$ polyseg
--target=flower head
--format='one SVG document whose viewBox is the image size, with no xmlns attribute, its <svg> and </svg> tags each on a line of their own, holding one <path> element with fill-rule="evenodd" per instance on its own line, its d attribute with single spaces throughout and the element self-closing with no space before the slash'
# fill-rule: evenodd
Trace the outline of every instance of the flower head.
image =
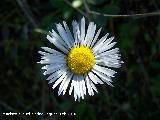
<svg viewBox="0 0 160 120">
<path fill-rule="evenodd" d="M 62 27 L 61 23 L 56 25 L 58 33 L 53 30 L 47 35 L 47 39 L 56 46 L 58 50 L 53 49 L 46 47 L 41 48 L 46 52 L 38 51 L 42 56 L 40 64 L 47 64 L 41 68 L 47 70 L 43 74 L 45 75 L 50 74 L 47 79 L 50 83 L 54 83 L 52 88 L 54 89 L 56 86 L 60 84 L 58 95 L 65 94 L 68 87 L 70 96 L 73 90 L 75 100 L 80 100 L 80 98 L 84 99 L 84 97 L 87 93 L 87 91 L 90 96 L 94 96 L 94 92 L 98 92 L 94 84 L 102 84 L 106 83 L 111 86 L 114 86 L 111 84 L 112 80 L 111 77 L 114 77 L 115 71 L 109 68 L 119 68 L 123 62 L 120 59 L 119 48 L 111 48 L 117 43 L 112 41 L 114 37 L 107 38 L 109 34 L 107 33 L 106 35 L 99 39 L 98 38 L 101 31 L 101 27 L 96 33 L 96 25 L 92 22 L 90 22 L 86 32 L 85 22 L 85 18 L 82 17 L 80 25 L 75 21 L 72 22 L 73 30 L 73 36 L 65 21 Z"/>
</svg>

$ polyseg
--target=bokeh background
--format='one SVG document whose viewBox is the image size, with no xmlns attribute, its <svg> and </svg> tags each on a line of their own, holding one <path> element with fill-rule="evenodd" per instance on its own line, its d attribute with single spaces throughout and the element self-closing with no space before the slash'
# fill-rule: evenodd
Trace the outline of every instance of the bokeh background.
<svg viewBox="0 0 160 120">
<path fill-rule="evenodd" d="M 45 120 L 69 119 L 86 120 L 149 120 L 160 120 L 160 16 L 144 17 L 110 17 L 98 16 L 94 14 L 90 14 L 87 10 L 82 0 L 1 0 L 0 3 L 0 104 L 1 120 L 5 119 L 28 120 L 40 119 Z M 58 89 L 52 90 L 52 85 L 48 85 L 46 78 L 42 75 L 41 66 L 36 62 L 40 60 L 40 55 L 37 53 L 41 46 L 47 46 L 53 48 L 54 46 L 47 41 L 46 36 L 47 32 L 55 27 L 55 23 L 62 23 L 63 20 L 67 21 L 68 25 L 71 25 L 72 20 L 80 20 L 84 15 L 88 21 L 94 21 L 98 27 L 103 27 L 102 35 L 108 32 L 116 38 L 117 43 L 116 47 L 120 48 L 124 63 L 122 67 L 117 70 L 117 75 L 113 79 L 115 88 L 113 88 L 107 85 L 97 85 L 99 93 L 92 97 L 86 96 L 85 100 L 81 100 L 80 102 L 75 102 L 73 96 L 66 95 L 61 97 L 57 95 Z M 159 11 L 160 7 L 160 0 L 87 0 L 86 2 L 90 9 L 101 13 L 114 14 L 124 14 L 145 13 Z M 48 115 L 42 116 L 34 115 L 28 116 L 24 115 L 12 116 L 13 117 L 2 115 L 3 112 L 41 112 L 45 113 L 50 112 L 57 112 L 76 113 L 76 115 L 68 115 L 62 116 L 56 115 L 49 117 Z"/>
</svg>

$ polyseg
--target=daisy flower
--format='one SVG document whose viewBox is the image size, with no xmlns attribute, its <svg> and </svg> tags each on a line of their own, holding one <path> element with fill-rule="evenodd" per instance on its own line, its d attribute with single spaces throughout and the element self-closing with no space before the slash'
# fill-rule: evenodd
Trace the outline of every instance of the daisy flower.
<svg viewBox="0 0 160 120">
<path fill-rule="evenodd" d="M 72 22 L 73 30 L 73 35 L 71 32 L 65 21 L 62 27 L 62 24 L 56 24 L 57 31 L 53 30 L 47 35 L 47 39 L 56 46 L 56 49 L 52 49 L 47 47 L 42 47 L 43 51 L 38 51 L 42 55 L 41 59 L 40 64 L 47 64 L 41 68 L 45 70 L 44 75 L 49 75 L 47 79 L 49 83 L 53 83 L 53 89 L 60 84 L 59 88 L 58 95 L 65 94 L 68 87 L 69 95 L 74 94 L 75 101 L 77 100 L 84 99 L 84 96 L 88 93 L 92 97 L 97 91 L 95 84 L 102 84 L 106 83 L 111 86 L 112 78 L 116 72 L 114 70 L 110 69 L 111 67 L 115 68 L 119 68 L 122 62 L 120 59 L 119 48 L 112 48 L 117 42 L 112 42 L 114 37 L 107 38 L 109 34 L 108 33 L 99 39 L 99 35 L 101 31 L 101 28 L 96 31 L 96 25 L 94 22 L 90 22 L 88 27 L 86 31 L 85 17 L 83 17 L 80 22 L 80 24 L 75 21 Z"/>
</svg>

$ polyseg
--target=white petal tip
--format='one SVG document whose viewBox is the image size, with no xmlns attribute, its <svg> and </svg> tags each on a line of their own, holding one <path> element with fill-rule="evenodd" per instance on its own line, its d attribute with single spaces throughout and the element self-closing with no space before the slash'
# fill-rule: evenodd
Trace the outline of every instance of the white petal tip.
<svg viewBox="0 0 160 120">
<path fill-rule="evenodd" d="M 62 93 L 58 93 L 58 96 L 62 95 L 60 94 Z"/>
<path fill-rule="evenodd" d="M 43 75 L 46 75 L 46 73 L 43 73 Z"/>
<path fill-rule="evenodd" d="M 85 21 L 85 17 L 82 17 L 81 21 Z"/>
<path fill-rule="evenodd" d="M 52 87 L 53 90 L 55 87 Z M 49 81 L 49 83 L 53 83 L 51 82 Z"/>
<path fill-rule="evenodd" d="M 123 64 L 124 62 L 123 61 L 119 62 Z"/>
<path fill-rule="evenodd" d="M 112 84 L 109 86 L 114 87 Z"/>
<path fill-rule="evenodd" d="M 65 95 L 65 92 L 67 91 L 63 92 L 63 95 Z"/>
</svg>

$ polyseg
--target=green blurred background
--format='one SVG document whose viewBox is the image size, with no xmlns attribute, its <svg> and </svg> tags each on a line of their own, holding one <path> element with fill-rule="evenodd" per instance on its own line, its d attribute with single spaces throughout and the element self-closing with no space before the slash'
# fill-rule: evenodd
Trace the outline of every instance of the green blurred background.
<svg viewBox="0 0 160 120">
<path fill-rule="evenodd" d="M 9 120 L 15 119 L 18 120 L 29 120 L 40 119 L 49 120 L 66 119 L 89 120 L 152 120 L 160 120 L 160 16 L 144 17 L 121 17 L 115 18 L 100 16 L 88 13 L 82 0 L 1 0 L 0 3 L 0 81 L 0 116 L 2 120 L 6 118 L 2 113 L 5 112 L 45 112 L 57 112 L 76 113 L 76 116 L 70 115 L 63 116 L 55 115 L 51 117 L 47 115 L 43 116 L 33 115 L 29 116 L 23 115 L 8 117 Z M 85 15 L 88 21 L 94 21 L 98 27 L 103 27 L 103 34 L 108 32 L 115 36 L 117 43 L 116 47 L 120 48 L 124 63 L 122 67 L 116 71 L 119 73 L 113 79 L 115 88 L 105 85 L 97 85 L 99 93 L 92 97 L 88 96 L 79 102 L 75 102 L 73 96 L 66 95 L 61 97 L 57 95 L 58 89 L 52 90 L 52 85 L 48 85 L 47 81 L 45 81 L 46 77 L 42 75 L 41 66 L 35 62 L 40 61 L 40 55 L 37 53 L 41 46 L 54 47 L 46 39 L 46 32 L 56 27 L 55 24 L 61 22 L 65 19 L 70 27 L 72 20 L 80 20 Z M 159 11 L 160 7 L 160 0 L 86 0 L 87 3 L 91 10 L 97 11 L 101 13 L 116 14 L 122 14 L 145 13 Z"/>
</svg>

